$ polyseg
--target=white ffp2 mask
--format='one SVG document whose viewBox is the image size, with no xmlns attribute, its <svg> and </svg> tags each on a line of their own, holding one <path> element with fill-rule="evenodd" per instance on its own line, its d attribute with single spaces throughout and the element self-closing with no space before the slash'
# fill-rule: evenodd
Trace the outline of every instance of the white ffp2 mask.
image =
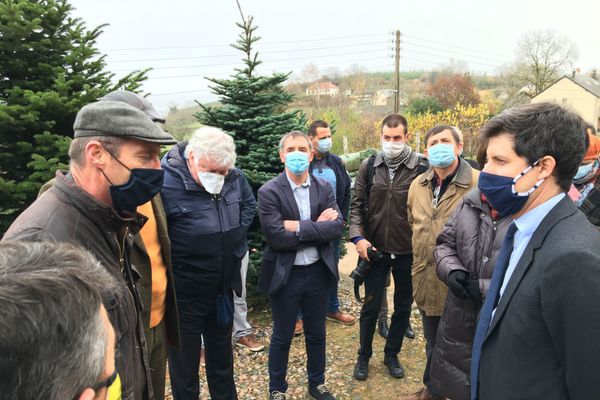
<svg viewBox="0 0 600 400">
<path fill-rule="evenodd" d="M 219 194 L 223 188 L 225 176 L 215 173 L 198 171 L 198 177 L 202 185 L 207 192 L 214 195 Z"/>
</svg>

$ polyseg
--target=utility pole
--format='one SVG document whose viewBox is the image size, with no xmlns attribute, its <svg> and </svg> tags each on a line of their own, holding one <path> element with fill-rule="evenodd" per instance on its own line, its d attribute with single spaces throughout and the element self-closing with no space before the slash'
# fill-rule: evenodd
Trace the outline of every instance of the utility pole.
<svg viewBox="0 0 600 400">
<path fill-rule="evenodd" d="M 395 85 L 394 108 L 394 113 L 399 113 L 400 97 L 399 91 L 400 81 L 400 44 L 401 34 L 399 30 L 396 30 L 395 35 Z"/>
</svg>

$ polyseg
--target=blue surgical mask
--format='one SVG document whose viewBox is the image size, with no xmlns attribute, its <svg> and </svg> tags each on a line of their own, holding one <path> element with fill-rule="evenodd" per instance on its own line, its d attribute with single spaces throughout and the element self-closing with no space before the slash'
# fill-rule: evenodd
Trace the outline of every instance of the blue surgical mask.
<svg viewBox="0 0 600 400">
<path fill-rule="evenodd" d="M 581 165 L 573 179 L 575 183 L 583 183 L 592 178 L 596 171 L 598 166 L 597 161 L 584 165 Z"/>
<path fill-rule="evenodd" d="M 428 155 L 428 159 L 431 165 L 435 167 L 441 168 L 445 168 L 451 165 L 454 161 L 456 157 L 454 153 L 454 145 L 450 144 L 443 144 L 439 143 L 427 149 Z"/>
<path fill-rule="evenodd" d="M 307 170 L 309 166 L 309 157 L 307 153 L 298 151 L 294 151 L 286 154 L 285 157 L 285 165 L 287 169 L 295 175 L 299 176 L 303 174 Z"/>
<path fill-rule="evenodd" d="M 332 139 L 330 138 L 319 139 L 317 148 L 318 152 L 322 154 L 326 154 L 330 152 L 332 145 Z"/>
<path fill-rule="evenodd" d="M 513 215 L 520 211 L 524 206 L 531 194 L 543 183 L 544 179 L 539 180 L 531 189 L 526 192 L 517 192 L 514 186 L 519 179 L 533 169 L 539 162 L 538 160 L 514 178 L 507 177 L 484 172 L 481 172 L 479 176 L 478 187 L 480 191 L 484 194 L 487 200 L 498 212 L 502 217 Z"/>
</svg>

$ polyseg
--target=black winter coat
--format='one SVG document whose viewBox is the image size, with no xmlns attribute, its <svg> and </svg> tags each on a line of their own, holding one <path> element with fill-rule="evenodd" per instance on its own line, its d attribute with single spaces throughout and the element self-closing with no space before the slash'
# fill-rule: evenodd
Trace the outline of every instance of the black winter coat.
<svg viewBox="0 0 600 400">
<path fill-rule="evenodd" d="M 489 204 L 482 201 L 481 192 L 476 188 L 467 193 L 445 225 L 437 240 L 434 254 L 437 266 L 437 276 L 446 284 L 449 273 L 454 270 L 462 270 L 468 273 L 471 279 L 479 279 L 481 292 L 484 299 L 488 289 L 494 267 L 507 230 L 512 219 L 508 217 L 493 221 Z M 473 342 L 479 306 L 475 306 L 472 300 L 459 298 L 449 290 L 437 334 L 436 346 L 432 355 L 431 370 L 431 385 L 435 393 L 456 400 L 470 400 L 470 367 Z"/>
</svg>

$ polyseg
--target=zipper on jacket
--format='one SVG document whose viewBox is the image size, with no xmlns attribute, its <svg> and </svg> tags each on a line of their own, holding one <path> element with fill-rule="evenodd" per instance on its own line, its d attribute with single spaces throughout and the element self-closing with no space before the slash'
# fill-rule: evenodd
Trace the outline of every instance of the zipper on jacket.
<svg viewBox="0 0 600 400">
<path fill-rule="evenodd" d="M 213 196 L 213 201 L 215 201 L 215 205 L 217 210 L 221 232 L 223 232 L 223 223 L 222 219 L 221 212 L 220 202 L 222 198 L 222 196 L 218 194 L 214 195 Z"/>
<path fill-rule="evenodd" d="M 129 233 L 129 228 L 130 227 L 126 226 L 123 236 L 122 243 L 122 247 L 120 247 L 120 256 L 121 272 L 129 287 L 130 285 L 131 294 L 133 297 L 135 306 L 139 313 L 145 311 L 143 304 L 140 299 L 138 290 L 134 280 L 132 271 L 131 266 L 125 259 L 125 252 L 126 238 Z"/>
<path fill-rule="evenodd" d="M 389 180 L 388 190 L 387 197 L 387 215 L 386 219 L 388 222 L 385 227 L 385 243 L 386 249 L 389 249 L 389 229 L 390 213 L 391 203 L 393 196 L 392 190 L 395 176 L 398 171 L 396 170 L 393 178 L 390 178 L 389 173 L 389 167 L 386 165 L 384 169 L 384 172 Z"/>
</svg>

